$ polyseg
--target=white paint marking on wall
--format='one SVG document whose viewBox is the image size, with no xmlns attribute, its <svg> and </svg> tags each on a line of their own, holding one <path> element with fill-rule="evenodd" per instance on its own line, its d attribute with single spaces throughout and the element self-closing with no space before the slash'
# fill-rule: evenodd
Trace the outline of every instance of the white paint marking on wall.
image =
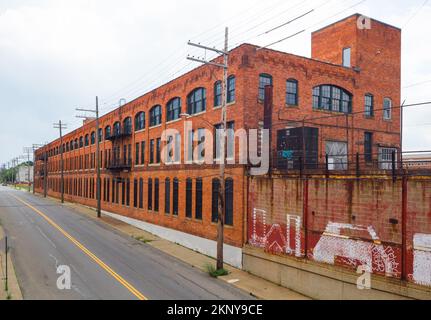
<svg viewBox="0 0 431 320">
<path fill-rule="evenodd" d="M 216 258 L 217 252 L 217 242 L 211 240 L 195 236 L 190 234 L 167 228 L 155 225 L 142 221 L 123 216 L 109 212 L 103 211 L 104 214 L 113 218 L 119 220 L 143 230 L 167 240 L 181 245 L 185 247 L 211 257 Z M 224 259 L 226 263 L 237 268 L 242 268 L 242 248 L 240 248 L 225 244 L 224 247 Z"/>
<path fill-rule="evenodd" d="M 286 236 L 286 253 L 292 255 L 294 252 L 296 257 L 300 257 L 302 256 L 301 249 L 301 218 L 300 216 L 292 215 L 287 215 Z M 291 223 L 293 220 L 295 231 L 295 250 L 292 249 L 291 244 L 291 227 L 292 229 Z"/>
<path fill-rule="evenodd" d="M 253 217 L 252 221 L 253 225 L 252 233 L 250 243 L 252 245 L 259 248 L 265 248 L 267 240 L 266 223 L 266 211 L 264 210 L 254 208 L 253 213 Z M 263 227 L 263 234 L 262 236 L 258 236 L 257 231 L 257 225 L 259 217 L 262 221 Z"/>
<path fill-rule="evenodd" d="M 325 232 L 322 236 L 314 249 L 313 256 L 316 261 L 334 265 L 336 257 L 344 258 L 347 263 L 353 266 L 359 261 L 366 272 L 373 273 L 373 271 L 383 272 L 388 276 L 393 276 L 397 271 L 398 264 L 396 263 L 395 254 L 392 248 L 384 248 L 379 239 L 373 227 L 356 226 L 349 224 L 343 224 L 330 222 L 327 226 Z M 358 240 L 351 239 L 342 235 L 341 230 L 352 230 L 368 232 L 374 243 Z M 373 270 L 373 261 L 377 268 Z"/>
<path fill-rule="evenodd" d="M 413 274 L 413 278 L 414 282 L 420 285 L 431 286 L 431 235 L 427 234 L 414 234 L 414 251 Z"/>
</svg>

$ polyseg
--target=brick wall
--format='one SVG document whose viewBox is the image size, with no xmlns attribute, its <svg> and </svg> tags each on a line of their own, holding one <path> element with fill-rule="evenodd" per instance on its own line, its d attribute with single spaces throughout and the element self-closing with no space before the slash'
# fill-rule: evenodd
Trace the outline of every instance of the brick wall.
<svg viewBox="0 0 431 320">
<path fill-rule="evenodd" d="M 393 182 L 390 178 L 365 178 L 358 179 L 312 177 L 308 180 L 292 177 L 288 178 L 275 176 L 271 178 L 250 178 L 248 241 L 250 245 L 262 248 L 271 253 L 311 259 L 319 262 L 346 267 L 354 271 L 361 265 L 368 266 L 370 271 L 374 274 L 398 278 L 403 277 L 403 247 L 406 251 L 404 276 L 409 281 L 431 287 L 431 177 L 410 177 Z M 403 231 L 406 242 L 403 246 Z M 406 195 L 403 199 L 403 188 Z"/>
</svg>

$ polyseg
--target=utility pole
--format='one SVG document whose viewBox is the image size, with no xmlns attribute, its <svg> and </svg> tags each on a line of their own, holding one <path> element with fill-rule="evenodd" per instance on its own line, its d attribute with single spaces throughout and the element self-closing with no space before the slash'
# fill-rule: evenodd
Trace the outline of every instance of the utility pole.
<svg viewBox="0 0 431 320">
<path fill-rule="evenodd" d="M 208 65 L 212 65 L 223 69 L 223 79 L 222 102 L 222 115 L 221 119 L 222 127 L 220 130 L 220 138 L 221 142 L 220 147 L 220 178 L 218 212 L 217 239 L 217 270 L 222 270 L 224 266 L 223 247 L 224 249 L 224 235 L 225 191 L 225 174 L 226 146 L 227 111 L 226 108 L 227 104 L 228 70 L 229 55 L 228 48 L 229 30 L 226 26 L 225 31 L 225 45 L 224 50 L 221 50 L 189 42 L 188 45 L 207 50 L 223 55 L 223 64 L 188 56 L 186 59 Z"/>
<path fill-rule="evenodd" d="M 23 151 L 24 151 L 25 156 L 27 157 L 27 161 L 28 181 L 28 191 L 30 194 L 31 190 L 31 176 L 30 157 L 31 153 L 32 155 L 33 149 L 34 148 L 24 147 Z"/>
<path fill-rule="evenodd" d="M 53 127 L 56 129 L 59 129 L 60 141 L 60 168 L 61 174 L 60 185 L 61 199 L 61 203 L 64 203 L 64 162 L 63 137 L 63 129 L 67 129 L 67 124 L 63 124 L 61 120 L 60 119 L 58 123 L 54 123 Z"/>
<path fill-rule="evenodd" d="M 101 219 L 101 176 L 100 149 L 100 145 L 99 122 L 99 106 L 98 97 L 96 97 L 96 107 L 94 110 L 88 109 L 83 109 L 77 108 L 76 111 L 83 112 L 87 112 L 95 114 L 96 118 L 95 117 L 96 125 L 96 167 L 97 174 L 96 181 L 96 187 L 97 209 L 97 217 Z M 79 118 L 83 118 L 87 119 L 87 117 L 81 116 L 76 116 Z"/>
<path fill-rule="evenodd" d="M 44 198 L 48 197 L 47 196 L 48 180 L 48 151 L 45 145 L 44 160 L 44 171 L 43 169 L 44 177 Z"/>
</svg>

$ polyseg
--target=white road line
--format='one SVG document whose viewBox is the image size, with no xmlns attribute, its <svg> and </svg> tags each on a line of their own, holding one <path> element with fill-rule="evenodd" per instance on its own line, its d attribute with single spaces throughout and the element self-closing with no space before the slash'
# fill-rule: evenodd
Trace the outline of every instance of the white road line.
<svg viewBox="0 0 431 320">
<path fill-rule="evenodd" d="M 57 248 L 53 241 L 41 230 L 39 226 L 35 225 L 36 228 L 43 237 L 56 249 L 57 249 Z"/>
</svg>

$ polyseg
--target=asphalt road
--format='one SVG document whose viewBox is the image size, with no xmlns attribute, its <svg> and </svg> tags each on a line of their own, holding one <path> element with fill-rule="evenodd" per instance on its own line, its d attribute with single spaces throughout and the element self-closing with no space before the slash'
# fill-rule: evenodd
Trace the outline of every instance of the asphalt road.
<svg viewBox="0 0 431 320">
<path fill-rule="evenodd" d="M 248 294 L 189 266 L 178 260 L 116 231 L 105 225 L 51 201 L 0 186 L 0 220 L 9 238 L 15 270 L 25 299 L 38 300 L 128 300 L 132 299 L 169 300 L 234 300 L 253 299 Z M 71 290 L 61 290 L 57 288 L 58 266 L 67 266 L 71 269 Z"/>
</svg>

